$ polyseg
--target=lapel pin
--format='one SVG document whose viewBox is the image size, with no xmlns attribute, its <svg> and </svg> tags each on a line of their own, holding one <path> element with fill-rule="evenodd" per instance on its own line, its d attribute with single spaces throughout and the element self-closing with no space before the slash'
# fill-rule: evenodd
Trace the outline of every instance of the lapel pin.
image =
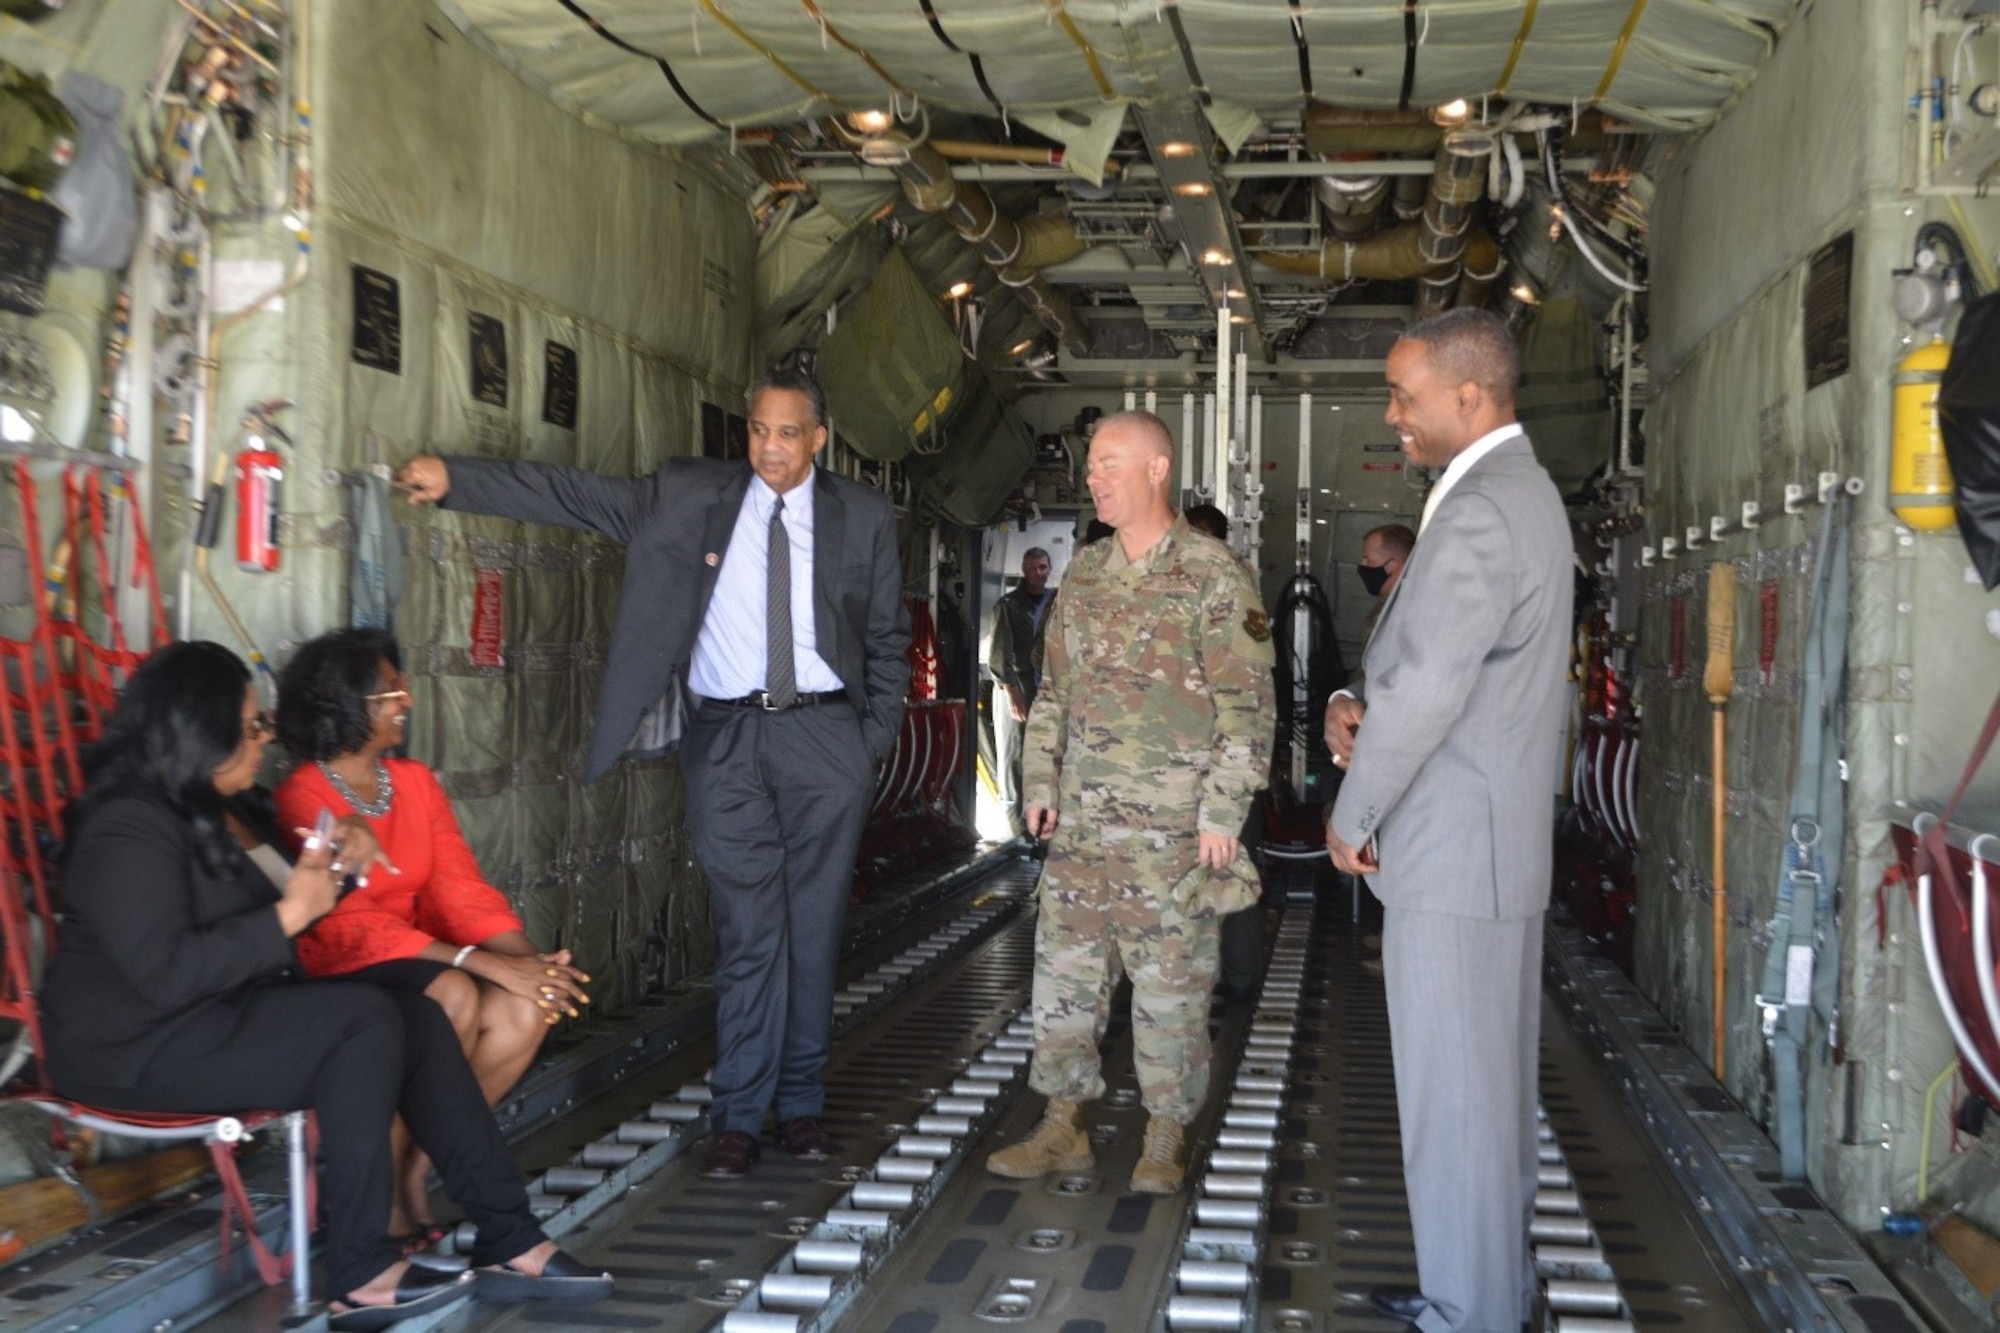
<svg viewBox="0 0 2000 1333">
<path fill-rule="evenodd" d="M 705 561 L 708 566 L 712 568 L 719 566 L 719 557 L 716 553 L 710 552 L 705 557 Z"/>
</svg>

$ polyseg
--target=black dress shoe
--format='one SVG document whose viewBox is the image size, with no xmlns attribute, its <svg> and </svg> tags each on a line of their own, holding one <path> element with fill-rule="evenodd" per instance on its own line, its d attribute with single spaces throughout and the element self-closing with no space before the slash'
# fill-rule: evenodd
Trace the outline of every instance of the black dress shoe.
<svg viewBox="0 0 2000 1333">
<path fill-rule="evenodd" d="M 802 1116 L 780 1121 L 777 1128 L 777 1141 L 794 1158 L 810 1161 L 825 1161 L 831 1156 L 831 1148 L 820 1117 L 814 1116 Z"/>
<path fill-rule="evenodd" d="M 349 1307 L 338 1311 L 328 1309 L 328 1327 L 335 1333 L 373 1333 L 415 1316 L 441 1309 L 471 1294 L 471 1275 L 467 1272 L 448 1272 L 412 1263 L 395 1289 L 393 1303 L 386 1305 L 361 1305 L 344 1298 L 339 1302 Z"/>
<path fill-rule="evenodd" d="M 1393 1286 L 1378 1286 L 1368 1292 L 1370 1303 L 1379 1311 L 1394 1318 L 1415 1322 L 1431 1304 L 1419 1289 Z"/>
<path fill-rule="evenodd" d="M 699 1175 L 708 1178 L 739 1178 L 745 1176 L 760 1154 L 759 1144 L 751 1134 L 738 1130 L 729 1130 L 715 1135 L 699 1168 Z"/>
</svg>

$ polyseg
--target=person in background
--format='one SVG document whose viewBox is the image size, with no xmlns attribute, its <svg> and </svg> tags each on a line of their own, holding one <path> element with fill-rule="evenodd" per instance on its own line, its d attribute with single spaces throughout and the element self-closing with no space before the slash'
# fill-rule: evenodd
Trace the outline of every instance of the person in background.
<svg viewBox="0 0 2000 1333">
<path fill-rule="evenodd" d="M 1000 598 L 995 609 L 988 663 L 996 688 L 992 712 L 995 731 L 1000 794 L 1014 837 L 1026 836 L 1020 801 L 1020 776 L 1024 727 L 1040 684 L 1043 662 L 1043 627 L 1056 591 L 1047 585 L 1053 565 L 1048 550 L 1032 546 L 1022 556 L 1020 583 Z"/>
<path fill-rule="evenodd" d="M 395 639 L 380 629 L 342 629 L 301 645 L 280 676 L 277 736 L 298 765 L 275 792 L 279 827 L 309 827 L 321 809 L 366 820 L 388 860 L 297 941 L 307 975 L 355 980 L 421 993 L 436 1001 L 452 1024 L 489 1107 L 511 1090 L 531 1063 L 550 1026 L 585 1002 L 588 977 L 573 966 L 569 951 L 540 952 L 507 900 L 485 880 L 436 777 L 422 762 L 393 756 L 405 743 L 411 700 Z M 397 1126 L 398 1189 L 392 1210 L 391 1233 L 429 1242 L 438 1236 L 425 1187 L 431 1164 Z"/>
<path fill-rule="evenodd" d="M 988 1157 L 989 1173 L 1020 1180 L 1094 1164 L 1079 1105 L 1103 1094 L 1099 1049 L 1117 968 L 1131 977 L 1134 1061 L 1149 1119 L 1130 1187 L 1137 1193 L 1172 1193 L 1185 1179 L 1185 1129 L 1206 1099 L 1210 1060 L 1208 1015 L 1217 966 L 1217 916 L 1254 902 L 1254 878 L 1237 840 L 1253 797 L 1267 779 L 1275 718 L 1270 629 L 1255 585 L 1228 549 L 1177 519 L 1168 502 L 1172 439 L 1164 423 L 1151 413 L 1125 412 L 1103 419 L 1090 443 L 1087 479 L 1094 503 L 1117 535 L 1076 553 L 1050 617 L 1043 693 L 1030 717 L 1024 780 L 1025 817 L 1032 835 L 1052 841 L 1040 889 L 1032 1004 L 1036 1035 L 1030 1085 L 1049 1099 L 1042 1122 L 1027 1138 Z"/>
<path fill-rule="evenodd" d="M 134 670 L 100 741 L 86 756 L 84 792 L 66 810 L 65 917 L 41 1000 L 49 1080 L 61 1094 L 111 1110 L 219 1115 L 262 1109 L 311 1109 L 319 1128 L 332 1330 L 360 1333 L 447 1305 L 471 1290 L 483 1299 L 595 1301 L 612 1293 L 610 1275 L 590 1272 L 545 1236 L 530 1212 L 525 1187 L 441 1009 L 419 994 L 358 983 L 300 981 L 293 940 L 334 907 L 345 862 L 314 822 L 297 860 L 277 884 L 245 853 L 228 803 L 254 787 L 270 730 L 244 663 L 220 644 L 186 641 L 164 648 Z M 389 1123 L 399 1109 L 434 1158 L 449 1194 L 477 1225 L 472 1275 L 411 1266 L 386 1230 L 392 1187 Z"/>
<path fill-rule="evenodd" d="M 1395 590 L 1416 541 L 1416 533 L 1401 523 L 1377 526 L 1364 535 L 1360 560 L 1355 570 L 1373 601 L 1364 625 L 1364 646 L 1372 636 L 1390 596 Z"/>
</svg>

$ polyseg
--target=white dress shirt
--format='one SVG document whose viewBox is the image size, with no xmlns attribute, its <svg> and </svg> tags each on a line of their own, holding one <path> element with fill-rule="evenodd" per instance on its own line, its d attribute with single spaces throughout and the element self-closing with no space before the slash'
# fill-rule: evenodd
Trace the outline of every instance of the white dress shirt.
<svg viewBox="0 0 2000 1333">
<path fill-rule="evenodd" d="M 688 683 L 693 693 L 704 698 L 737 699 L 766 688 L 767 652 L 766 603 L 769 523 L 777 494 L 759 477 L 753 475 L 726 551 L 691 660 Z M 803 694 L 841 691 L 844 683 L 817 651 L 814 606 L 814 511 L 815 473 L 786 494 L 782 522 L 791 547 L 790 588 L 796 689 Z"/>
<path fill-rule="evenodd" d="M 1482 436 L 1452 459 L 1427 497 L 1418 528 L 1420 534 L 1447 493 L 1465 473 L 1496 446 L 1508 439 L 1525 433 L 1519 422 L 1511 422 Z"/>
</svg>

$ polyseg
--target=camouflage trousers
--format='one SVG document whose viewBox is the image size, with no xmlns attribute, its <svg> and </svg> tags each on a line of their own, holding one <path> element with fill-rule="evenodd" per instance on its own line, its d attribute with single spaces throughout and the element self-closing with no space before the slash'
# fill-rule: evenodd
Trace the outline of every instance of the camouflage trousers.
<svg viewBox="0 0 2000 1333">
<path fill-rule="evenodd" d="M 1218 966 L 1219 926 L 1214 914 L 1183 915 L 1167 901 L 1167 890 L 1178 877 L 1171 856 L 1145 856 L 1133 861 L 1060 847 L 1052 851 L 1040 889 L 1032 1005 L 1037 1036 L 1030 1085 L 1045 1096 L 1085 1102 L 1104 1094 L 1099 1052 L 1113 990 L 1121 972 L 1133 980 L 1132 1041 L 1142 1099 L 1147 1111 L 1187 1123 L 1205 1100 L 1210 1074 L 1209 1006 Z"/>
</svg>

